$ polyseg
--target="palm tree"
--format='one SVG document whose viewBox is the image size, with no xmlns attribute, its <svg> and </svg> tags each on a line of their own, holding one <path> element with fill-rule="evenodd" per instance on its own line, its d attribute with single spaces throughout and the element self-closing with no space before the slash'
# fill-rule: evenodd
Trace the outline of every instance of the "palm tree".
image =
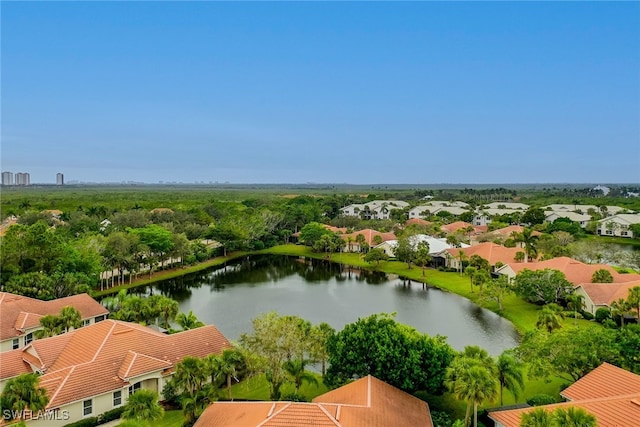
<svg viewBox="0 0 640 427">
<path fill-rule="evenodd" d="M 558 312 L 549 306 L 545 306 L 539 314 L 538 319 L 536 323 L 536 327 L 543 329 L 550 333 L 554 330 L 562 327 L 560 320 L 560 316 Z"/>
<path fill-rule="evenodd" d="M 595 417 L 582 408 L 576 407 L 570 407 L 565 410 L 564 408 L 558 408 L 553 412 L 552 417 L 557 427 L 597 427 L 597 421 Z"/>
<path fill-rule="evenodd" d="M 575 293 L 566 297 L 568 304 L 568 308 L 573 309 L 574 313 L 574 325 L 578 324 L 577 323 L 577 309 L 584 310 L 584 296 Z"/>
<path fill-rule="evenodd" d="M 552 423 L 552 417 L 545 409 L 541 408 L 536 408 L 528 412 L 522 413 L 521 420 L 519 426 L 522 427 L 549 427 Z"/>
<path fill-rule="evenodd" d="M 496 366 L 498 373 L 498 380 L 500 387 L 500 405 L 503 406 L 503 389 L 505 388 L 512 393 L 517 402 L 519 390 L 524 389 L 524 382 L 522 370 L 522 364 L 509 352 L 503 352 L 498 358 L 496 362 Z"/>
<path fill-rule="evenodd" d="M 81 314 L 77 309 L 72 306 L 67 306 L 62 308 L 60 314 L 58 318 L 60 328 L 67 332 L 72 328 L 76 329 L 82 326 L 82 318 Z"/>
<path fill-rule="evenodd" d="M 180 400 L 182 405 L 183 413 L 185 417 L 184 426 L 189 426 L 193 424 L 202 413 L 206 407 L 216 400 L 216 389 L 211 384 L 207 384 L 193 395 L 183 395 Z"/>
<path fill-rule="evenodd" d="M 127 297 L 127 290 L 122 288 L 115 296 L 104 298 L 102 301 L 102 305 L 110 311 L 112 312 L 119 311 L 122 307 L 123 302 Z"/>
<path fill-rule="evenodd" d="M 178 302 L 168 297 L 161 295 L 154 295 L 149 298 L 150 306 L 154 307 L 161 316 L 163 321 L 163 327 L 168 329 L 170 325 L 169 324 L 169 319 L 175 318 L 178 313 L 179 309 Z"/>
<path fill-rule="evenodd" d="M 59 318 L 54 315 L 46 315 L 39 319 L 42 329 L 35 331 L 35 337 L 38 339 L 55 336 L 61 333 L 61 328 L 59 322 Z"/>
<path fill-rule="evenodd" d="M 491 401 L 496 398 L 498 382 L 490 370 L 483 366 L 479 365 L 470 366 L 468 370 L 462 371 L 456 382 L 454 389 L 454 393 L 458 399 L 467 401 L 473 403 L 474 409 L 474 427 L 477 427 L 477 410 L 479 405 L 486 401 Z"/>
<path fill-rule="evenodd" d="M 314 375 L 310 373 L 305 371 L 305 368 L 307 361 L 302 359 L 294 359 L 285 362 L 283 366 L 286 372 L 292 377 L 294 381 L 295 393 L 298 394 L 299 389 L 303 382 L 307 382 L 308 384 L 312 384 L 317 385 L 318 381 Z"/>
<path fill-rule="evenodd" d="M 539 237 L 533 234 L 533 230 L 529 228 L 524 228 L 522 232 L 517 234 L 515 241 L 523 243 L 525 256 L 524 262 L 527 263 L 529 257 L 535 258 L 537 256 L 537 252 L 536 243 Z"/>
<path fill-rule="evenodd" d="M 0 400 L 0 407 L 8 411 L 3 412 L 3 417 L 9 415 L 11 419 L 21 419 L 24 411 L 28 410 L 35 412 L 44 410 L 49 402 L 46 389 L 39 387 L 39 376 L 35 373 L 26 373 L 12 379 L 5 384 Z"/>
<path fill-rule="evenodd" d="M 627 301 L 621 298 L 616 301 L 612 302 L 610 306 L 611 307 L 612 315 L 616 315 L 620 316 L 621 323 L 621 327 L 624 327 L 624 319 L 625 315 L 629 313 L 630 307 Z"/>
<path fill-rule="evenodd" d="M 188 314 L 180 312 L 175 316 L 175 320 L 177 324 L 181 326 L 183 330 L 193 329 L 204 326 L 206 325 L 198 319 L 191 309 Z"/>
<path fill-rule="evenodd" d="M 244 358 L 242 353 L 236 349 L 225 349 L 220 356 L 216 357 L 215 362 L 216 373 L 225 376 L 228 396 L 229 400 L 233 401 L 231 389 L 232 382 L 232 378 L 234 378 L 238 381 L 236 377 L 237 375 L 237 371 L 244 363 Z"/>
<path fill-rule="evenodd" d="M 473 294 L 473 278 L 475 274 L 477 271 L 476 267 L 470 266 L 469 266 L 464 269 L 465 276 L 466 275 L 468 276 L 470 280 L 470 285 L 471 291 Z"/>
<path fill-rule="evenodd" d="M 164 411 L 158 400 L 159 397 L 157 392 L 150 390 L 141 389 L 129 396 L 122 413 L 122 418 L 142 422 L 151 423 L 162 418 L 164 414 Z"/>
<path fill-rule="evenodd" d="M 197 390 L 201 389 L 204 384 L 207 380 L 209 371 L 203 360 L 195 357 L 187 356 L 181 362 L 176 365 L 173 380 L 178 388 L 184 391 L 188 396 L 195 396 Z"/>
<path fill-rule="evenodd" d="M 640 286 L 635 286 L 628 291 L 627 302 L 629 309 L 633 309 L 637 315 L 638 323 L 640 323 Z"/>
</svg>

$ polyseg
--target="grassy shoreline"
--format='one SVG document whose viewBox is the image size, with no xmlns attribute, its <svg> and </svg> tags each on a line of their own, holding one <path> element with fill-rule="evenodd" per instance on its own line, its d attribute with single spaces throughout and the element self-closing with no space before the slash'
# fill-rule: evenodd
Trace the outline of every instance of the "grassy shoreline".
<svg viewBox="0 0 640 427">
<path fill-rule="evenodd" d="M 540 307 L 525 301 L 521 298 L 514 295 L 507 296 L 503 302 L 503 310 L 499 311 L 497 303 L 480 300 L 477 292 L 470 287 L 469 278 L 458 273 L 440 271 L 432 269 L 425 269 L 423 277 L 423 269 L 414 266 L 410 270 L 406 263 L 395 261 L 382 262 L 377 266 L 364 261 L 360 253 L 335 253 L 328 257 L 326 253 L 314 253 L 309 247 L 291 244 L 273 247 L 253 252 L 235 252 L 223 257 L 217 257 L 192 266 L 161 271 L 156 273 L 150 278 L 142 278 L 135 280 L 130 284 L 119 285 L 102 291 L 93 291 L 93 297 L 100 297 L 116 293 L 123 289 L 130 289 L 143 286 L 205 270 L 248 255 L 259 254 L 267 254 L 291 256 L 301 256 L 328 261 L 405 277 L 414 281 L 436 287 L 442 290 L 454 293 L 498 314 L 511 322 L 519 333 L 523 334 L 529 330 L 534 329 Z M 574 324 L 574 319 L 564 319 L 564 326 L 593 327 L 594 323 L 580 319 Z"/>
</svg>

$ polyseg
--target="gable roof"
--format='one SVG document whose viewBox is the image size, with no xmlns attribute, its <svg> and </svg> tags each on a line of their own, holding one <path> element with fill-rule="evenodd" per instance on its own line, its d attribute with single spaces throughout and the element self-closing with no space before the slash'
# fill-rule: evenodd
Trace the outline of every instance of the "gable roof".
<svg viewBox="0 0 640 427">
<path fill-rule="evenodd" d="M 40 326 L 40 318 L 46 315 L 58 315 L 63 307 L 72 306 L 80 312 L 82 319 L 87 319 L 101 315 L 105 315 L 110 312 L 99 303 L 85 293 L 57 299 L 49 301 L 44 301 L 5 292 L 0 292 L 0 341 L 20 336 L 28 329 L 36 328 Z"/>
<path fill-rule="evenodd" d="M 611 427 L 636 425 L 634 421 L 640 419 L 640 376 L 606 363 L 604 363 L 566 389 L 561 393 L 564 397 L 572 399 L 568 402 L 538 407 L 550 411 L 560 408 L 578 407 L 583 409 L 595 416 L 600 427 Z M 529 412 L 535 408 L 528 408 L 490 412 L 489 417 L 506 427 L 519 427 L 522 413 Z"/>
<path fill-rule="evenodd" d="M 520 248 L 510 248 L 491 242 L 485 242 L 465 248 L 457 248 L 447 249 L 446 252 L 454 258 L 458 257 L 459 253 L 462 252 L 469 258 L 474 255 L 477 255 L 487 260 L 492 266 L 499 262 L 504 264 L 515 263 L 515 258 L 517 253 L 523 250 Z"/>
<path fill-rule="evenodd" d="M 343 240 L 347 241 L 348 237 L 352 237 L 355 243 L 358 234 L 362 234 L 364 237 L 366 242 L 371 246 L 373 245 L 373 241 L 374 237 L 378 235 L 381 236 L 383 242 L 396 239 L 395 233 L 389 232 L 379 232 L 375 230 L 371 229 L 363 229 L 365 230 L 354 231 L 356 232 L 339 235 Z"/>
<path fill-rule="evenodd" d="M 224 348 L 230 348 L 230 343 L 215 327 L 210 325 L 170 335 L 166 335 L 137 324 L 113 320 L 106 320 L 58 336 L 37 340 L 22 349 L 0 353 L 0 366 L 10 363 L 11 369 L 2 369 L 3 379 L 5 374 L 19 374 L 33 371 L 25 362 L 45 373 L 40 377 L 42 386 L 46 388 L 50 401 L 47 407 L 53 409 L 72 402 L 121 388 L 130 384 L 129 380 L 137 376 L 160 371 L 166 373 L 178 362 L 187 356 L 204 357 L 210 354 L 220 354 Z M 24 369 L 20 372 L 18 357 L 22 360 Z"/>
<path fill-rule="evenodd" d="M 581 284 L 576 288 L 582 288 L 594 304 L 595 305 L 609 305 L 620 298 L 624 299 L 628 298 L 629 290 L 635 287 L 640 287 L 640 280 L 633 281 L 622 283 L 585 283 Z"/>
<path fill-rule="evenodd" d="M 329 427 L 338 426 L 347 427 L 418 426 L 433 427 L 428 406 L 425 402 L 369 375 L 339 388 L 318 396 L 310 403 L 288 402 L 215 402 L 207 408 L 195 424 L 196 427 L 206 427 L 210 426 L 223 427 L 291 426 L 301 427 L 312 426 Z"/>
<path fill-rule="evenodd" d="M 441 226 L 441 230 L 447 233 L 452 233 L 464 228 L 469 227 L 474 227 L 474 232 L 477 228 L 471 224 L 467 222 L 461 221 L 457 221 L 452 223 L 443 225 Z"/>
<path fill-rule="evenodd" d="M 515 275 L 525 269 L 534 271 L 547 269 L 558 270 L 564 273 L 567 280 L 575 285 L 586 283 L 590 283 L 594 272 L 601 269 L 609 271 L 613 277 L 614 283 L 621 283 L 640 279 L 640 275 L 632 274 L 621 274 L 615 271 L 611 266 L 604 264 L 586 264 L 574 259 L 567 257 L 558 257 L 552 259 L 536 262 L 508 264 Z"/>
<path fill-rule="evenodd" d="M 405 221 L 405 225 L 407 226 L 412 225 L 421 225 L 428 226 L 434 223 L 420 218 L 412 218 Z"/>
<path fill-rule="evenodd" d="M 640 393 L 640 376 L 605 362 L 559 393 L 565 398 L 573 401 L 578 400 L 594 399 L 615 396 Z"/>
</svg>

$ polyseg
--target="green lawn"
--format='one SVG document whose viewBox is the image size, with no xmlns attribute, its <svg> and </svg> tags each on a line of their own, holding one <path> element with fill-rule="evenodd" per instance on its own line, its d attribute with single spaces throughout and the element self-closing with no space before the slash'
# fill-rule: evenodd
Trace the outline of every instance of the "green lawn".
<svg viewBox="0 0 640 427">
<path fill-rule="evenodd" d="M 251 400 L 269 400 L 270 395 L 269 386 L 264 374 L 262 374 L 247 379 L 232 386 L 232 395 L 234 399 Z M 328 388 L 323 384 L 320 374 L 314 374 L 318 380 L 318 385 L 303 383 L 300 389 L 300 393 L 304 395 L 309 401 L 315 397 L 328 391 Z M 283 396 L 294 392 L 294 386 L 291 384 L 286 384 L 281 387 L 281 392 Z M 226 390 L 220 395 L 226 397 Z"/>
<path fill-rule="evenodd" d="M 184 420 L 184 416 L 182 410 L 170 410 L 165 412 L 164 417 L 160 420 L 153 423 L 154 426 L 163 427 L 182 427 Z"/>
</svg>

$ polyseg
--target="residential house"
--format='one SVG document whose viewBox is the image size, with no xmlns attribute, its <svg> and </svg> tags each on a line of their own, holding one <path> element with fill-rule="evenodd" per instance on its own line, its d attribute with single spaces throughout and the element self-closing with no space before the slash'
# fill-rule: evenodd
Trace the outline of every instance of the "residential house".
<svg viewBox="0 0 640 427">
<path fill-rule="evenodd" d="M 561 396 L 567 400 L 566 402 L 535 407 L 551 412 L 559 408 L 567 409 L 572 407 L 581 408 L 594 416 L 599 427 L 636 427 L 640 418 L 640 376 L 607 363 L 604 363 L 561 392 Z M 517 409 L 489 411 L 489 416 L 495 423 L 495 427 L 520 427 L 522 414 L 532 411 L 534 407 Z"/>
<path fill-rule="evenodd" d="M 220 353 L 231 346 L 228 340 L 213 326 L 206 326 L 169 335 L 164 334 L 142 325 L 110 319 L 57 336 L 34 341 L 25 347 L 0 354 L 0 384 L 3 389 L 8 380 L 24 373 L 40 372 L 40 385 L 46 389 L 49 400 L 46 410 L 59 414 L 59 420 L 47 420 L 35 419 L 28 422 L 29 427 L 57 427 L 93 416 L 124 405 L 131 394 L 140 389 L 152 390 L 159 393 L 161 400 L 163 387 L 174 372 L 175 364 L 187 356 L 202 357 Z"/>
<path fill-rule="evenodd" d="M 593 205 L 571 204 L 552 204 L 543 207 L 542 209 L 545 211 L 560 212 L 573 212 L 587 214 L 591 211 L 593 212 L 600 213 L 617 214 L 626 209 L 616 206 L 599 206 Z"/>
<path fill-rule="evenodd" d="M 412 208 L 409 212 L 409 219 L 416 218 L 420 218 L 436 214 L 443 211 L 451 214 L 457 216 L 468 211 L 469 209 L 469 205 L 463 202 L 457 201 L 431 201 Z"/>
<path fill-rule="evenodd" d="M 561 271 L 565 276 L 567 280 L 576 286 L 585 283 L 590 283 L 593 275 L 595 271 L 602 269 L 609 271 L 613 278 L 614 283 L 621 283 L 630 281 L 640 279 L 640 275 L 630 274 L 621 274 L 614 270 L 611 266 L 604 264 L 586 264 L 574 259 L 567 257 L 558 257 L 551 259 L 537 262 L 519 263 L 507 263 L 495 271 L 496 273 L 507 275 L 510 279 L 514 279 L 517 274 L 525 269 L 534 271 L 548 269 Z"/>
<path fill-rule="evenodd" d="M 405 226 L 415 225 L 428 226 L 432 225 L 433 223 L 434 222 L 424 220 L 419 218 L 411 218 L 406 221 L 405 222 Z"/>
<path fill-rule="evenodd" d="M 316 397 L 312 402 L 215 402 L 208 407 L 196 422 L 195 427 L 237 427 L 284 426 L 309 427 L 313 426 L 372 427 L 432 427 L 433 423 L 427 403 L 370 375 Z"/>
<path fill-rule="evenodd" d="M 460 253 L 463 253 L 462 259 L 467 260 L 475 255 L 487 260 L 492 267 L 499 263 L 504 264 L 511 263 L 515 263 L 516 254 L 523 251 L 519 248 L 510 248 L 491 242 L 486 242 L 464 248 L 457 248 L 447 249 L 439 253 L 434 255 L 435 256 L 443 258 L 446 267 L 458 270 L 461 268 L 461 258 Z"/>
<path fill-rule="evenodd" d="M 502 243 L 508 239 L 515 239 L 516 236 L 524 231 L 524 227 L 519 225 L 512 225 L 505 227 L 491 231 L 479 236 L 474 237 L 482 237 L 484 241 L 492 241 L 495 243 Z M 523 248 L 524 244 L 521 242 L 516 242 L 516 247 Z M 540 237 L 541 233 L 537 231 L 533 231 L 532 235 Z M 471 244 L 475 244 L 482 243 L 473 239 Z"/>
<path fill-rule="evenodd" d="M 583 296 L 584 300 L 584 310 L 594 315 L 598 308 L 606 308 L 610 309 L 612 303 L 620 299 L 628 299 L 629 290 L 635 287 L 640 287 L 640 280 L 633 280 L 633 281 L 618 283 L 583 283 L 577 286 L 575 292 L 579 295 Z"/>
<path fill-rule="evenodd" d="M 640 214 L 617 214 L 598 221 L 597 234 L 605 236 L 613 236 L 630 238 L 635 237 L 630 227 L 631 225 L 640 224 Z"/>
<path fill-rule="evenodd" d="M 374 219 L 389 219 L 391 211 L 395 209 L 399 209 L 401 210 L 409 206 L 407 202 L 395 200 L 378 200 L 360 204 L 353 204 L 340 209 L 343 216 L 357 216 L 365 220 Z"/>
<path fill-rule="evenodd" d="M 477 233 L 485 232 L 489 229 L 486 227 L 479 227 L 464 221 L 457 221 L 452 223 L 443 225 L 442 224 L 441 229 L 444 233 L 449 234 L 464 230 L 465 229 L 469 229 L 473 228 L 472 234 Z"/>
<path fill-rule="evenodd" d="M 106 308 L 85 293 L 48 301 L 44 301 L 5 292 L 0 292 L 0 352 L 12 350 L 26 346 L 33 341 L 35 332 L 41 329 L 40 320 L 45 315 L 58 315 L 63 307 L 72 306 L 80 312 L 83 327 L 104 320 L 108 316 L 109 312 Z"/>
<path fill-rule="evenodd" d="M 429 246 L 430 256 L 441 252 L 447 249 L 453 248 L 453 246 L 447 242 L 445 238 L 438 238 L 423 234 L 419 234 L 408 237 L 413 249 L 417 248 L 418 244 L 425 241 Z M 395 239 L 386 241 L 374 247 L 383 249 L 389 257 L 395 257 L 395 250 L 399 242 Z M 461 242 L 461 247 L 465 248 L 470 246 Z"/>
<path fill-rule="evenodd" d="M 524 214 L 524 211 L 518 209 L 504 208 L 479 208 L 476 212 L 473 220 L 473 224 L 477 226 L 487 226 L 493 221 L 494 217 L 505 215 L 509 215 L 518 214 L 520 215 Z"/>
<path fill-rule="evenodd" d="M 513 210 L 526 211 L 530 206 L 526 204 L 522 203 L 512 202 L 493 202 L 488 204 L 482 205 L 486 208 L 493 209 L 506 209 Z"/>
<path fill-rule="evenodd" d="M 373 240 L 377 241 L 376 236 L 380 236 L 381 243 L 382 242 L 396 239 L 395 233 L 389 232 L 381 232 L 371 229 L 365 229 L 346 234 L 341 234 L 340 236 L 347 244 L 343 250 L 347 252 L 360 252 L 363 250 L 357 240 L 357 236 L 362 235 L 369 247 L 373 247 L 378 243 Z"/>
<path fill-rule="evenodd" d="M 585 214 L 569 211 L 564 212 L 556 211 L 545 211 L 545 222 L 551 223 L 560 218 L 566 218 L 570 220 L 579 224 L 584 229 L 592 219 L 591 215 Z"/>
</svg>

